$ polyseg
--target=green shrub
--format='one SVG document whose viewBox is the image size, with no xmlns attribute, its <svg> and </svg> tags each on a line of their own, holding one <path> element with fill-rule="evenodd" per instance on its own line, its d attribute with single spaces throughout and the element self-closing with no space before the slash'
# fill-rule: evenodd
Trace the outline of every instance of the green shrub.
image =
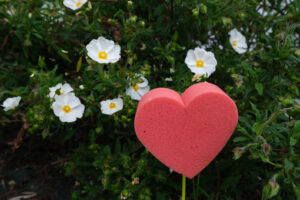
<svg viewBox="0 0 300 200">
<path fill-rule="evenodd" d="M 29 136 L 38 135 L 46 140 L 59 134 L 62 142 L 72 142 L 75 148 L 66 156 L 71 159 L 64 164 L 66 175 L 74 176 L 77 180 L 72 195 L 73 199 L 159 199 L 180 199 L 181 181 L 180 175 L 173 173 L 150 154 L 137 139 L 134 132 L 133 121 L 138 101 L 132 100 L 125 92 L 130 84 L 130 76 L 136 84 L 135 74 L 141 74 L 145 76 L 151 88 L 166 87 L 181 92 L 198 81 L 206 81 L 216 84 L 235 100 L 239 110 L 239 123 L 233 136 L 222 152 L 208 167 L 192 180 L 188 180 L 188 199 L 296 199 L 300 199 L 300 112 L 299 101 L 300 65 L 299 32 L 300 4 L 299 0 L 292 1 L 272 0 L 268 1 L 216 0 L 207 1 L 193 0 L 186 1 L 178 0 L 140 0 L 136 1 L 114 0 L 90 1 L 75 11 L 66 8 L 61 1 L 53 1 L 53 5 L 43 6 L 44 0 L 1 0 L 0 5 L 0 67 L 0 99 L 2 103 L 7 97 L 22 96 L 20 106 L 6 112 L 1 110 L 2 128 L 0 134 L 5 130 L 16 131 L 7 121 L 25 118 L 28 125 L 26 132 Z M 85 107 L 83 117 L 72 123 L 62 123 L 51 108 L 53 100 L 48 97 L 49 88 L 68 81 Z M 210 77 L 203 77 L 197 80 L 184 62 L 188 50 L 200 46 L 214 53 L 218 63 L 215 71 Z M 121 46 L 121 59 L 113 64 L 99 64 L 87 56 L 86 44 L 100 36 L 112 40 Z M 234 51 L 229 41 L 229 30 L 237 29 L 246 37 L 249 48 L 245 54 L 239 54 Z M 121 94 L 125 103 L 122 110 L 112 115 L 101 114 L 99 103 L 103 100 L 116 98 Z"/>
</svg>

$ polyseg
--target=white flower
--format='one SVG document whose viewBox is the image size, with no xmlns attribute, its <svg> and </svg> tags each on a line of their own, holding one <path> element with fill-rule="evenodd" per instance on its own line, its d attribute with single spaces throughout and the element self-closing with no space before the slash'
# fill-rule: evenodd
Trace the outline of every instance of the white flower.
<svg viewBox="0 0 300 200">
<path fill-rule="evenodd" d="M 110 115 L 114 114 L 114 113 L 119 111 L 123 109 L 123 99 L 119 97 L 119 98 L 104 100 L 106 101 L 101 101 L 100 103 L 101 107 L 101 111 L 103 114 Z"/>
<path fill-rule="evenodd" d="M 172 77 L 166 77 L 165 80 L 166 81 L 170 82 L 173 81 Z"/>
<path fill-rule="evenodd" d="M 193 50 L 191 49 L 189 50 L 185 59 L 185 62 L 188 66 L 191 71 L 196 74 L 205 75 L 208 77 L 214 72 L 216 68 L 217 62 L 213 53 L 205 50 L 198 47 L 197 47 Z"/>
<path fill-rule="evenodd" d="M 9 10 L 6 11 L 7 14 L 11 16 L 15 15 L 16 11 L 14 7 L 12 5 Z"/>
<path fill-rule="evenodd" d="M 65 6 L 73 10 L 76 10 L 82 7 L 87 1 L 88 0 L 64 0 L 63 3 Z"/>
<path fill-rule="evenodd" d="M 54 113 L 58 118 L 59 116 L 60 121 L 65 122 L 72 122 L 76 121 L 77 118 L 81 118 L 83 115 L 83 114 L 85 107 L 75 95 L 74 93 L 68 93 L 57 96 L 55 96 L 55 100 L 52 105 L 52 110 L 53 108 Z"/>
<path fill-rule="evenodd" d="M 47 10 L 45 9 L 50 10 L 54 9 L 54 5 L 53 2 L 49 2 L 48 1 L 44 2 L 44 3 L 41 8 Z"/>
<path fill-rule="evenodd" d="M 56 20 L 59 22 L 63 22 L 64 20 L 62 16 L 63 15 L 66 13 L 61 9 L 61 7 L 58 3 L 58 1 L 51 2 L 47 1 L 42 5 L 41 10 L 42 16 L 43 18 L 44 16 L 45 20 L 47 15 L 51 20 L 51 25 L 55 19 Z M 52 11 L 56 11 L 58 14 L 53 15 L 54 12 Z M 56 18 L 57 17 L 59 18 Z"/>
<path fill-rule="evenodd" d="M 173 67 L 170 68 L 170 73 L 175 73 L 175 68 Z"/>
<path fill-rule="evenodd" d="M 270 35 L 273 31 L 272 27 L 268 29 L 267 29 L 265 33 L 267 36 L 271 36 Z"/>
<path fill-rule="evenodd" d="M 79 87 L 82 91 L 84 88 L 84 86 L 83 85 L 79 85 Z"/>
<path fill-rule="evenodd" d="M 18 106 L 21 99 L 21 98 L 19 95 L 18 97 L 8 98 L 3 102 L 2 106 L 4 107 L 4 111 L 9 111 L 7 110 L 13 109 Z"/>
<path fill-rule="evenodd" d="M 250 52 L 254 50 L 256 47 L 256 35 L 254 34 L 250 37 L 252 37 L 249 41 L 250 45 L 249 43 L 249 50 Z"/>
<path fill-rule="evenodd" d="M 56 95 L 56 91 L 59 90 L 61 96 L 61 94 L 63 94 L 68 93 L 74 90 L 73 89 L 68 83 L 65 83 L 63 86 L 60 82 L 59 84 L 55 85 L 57 86 L 51 87 L 48 89 L 50 90 L 49 97 L 52 98 Z"/>
<path fill-rule="evenodd" d="M 133 100 L 135 100 L 139 101 L 142 97 L 144 95 L 150 90 L 150 88 L 148 84 L 148 80 L 143 76 L 140 74 L 136 74 L 136 77 L 140 78 L 140 79 L 144 82 L 138 83 L 136 85 L 129 87 L 126 91 L 126 95 L 130 96 Z"/>
<path fill-rule="evenodd" d="M 121 57 L 120 54 L 121 49 L 119 45 L 115 45 L 114 42 L 115 41 L 109 40 L 101 36 L 97 39 L 93 39 L 86 47 L 86 48 L 88 52 L 88 56 L 94 60 L 99 63 L 113 63 L 117 62 L 120 58 Z"/>
<path fill-rule="evenodd" d="M 229 32 L 230 38 L 229 40 L 231 45 L 236 52 L 240 54 L 242 54 L 246 52 L 248 47 L 247 45 L 245 36 L 244 36 L 238 31 L 236 30 L 238 29 L 234 29 Z"/>
</svg>

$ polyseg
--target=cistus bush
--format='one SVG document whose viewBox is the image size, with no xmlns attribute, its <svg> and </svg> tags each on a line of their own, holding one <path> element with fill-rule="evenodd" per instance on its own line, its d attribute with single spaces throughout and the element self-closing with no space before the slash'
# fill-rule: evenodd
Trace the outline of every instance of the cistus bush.
<svg viewBox="0 0 300 200">
<path fill-rule="evenodd" d="M 139 99 L 151 88 L 166 87 L 181 92 L 194 83 L 206 81 L 217 85 L 236 101 L 239 112 L 239 121 L 235 132 L 225 148 L 210 165 L 195 178 L 187 182 L 187 199 L 225 199 L 282 199 L 289 200 L 300 199 L 300 106 L 299 94 L 300 72 L 300 4 L 299 0 L 154 0 L 98 0 L 83 1 L 1 0 L 0 5 L 0 74 L 1 126 L 0 135 L 19 132 L 11 121 L 19 120 L 25 131 L 23 137 L 43 137 L 45 141 L 55 138 L 57 143 L 72 143 L 72 149 L 67 152 L 63 166 L 66 175 L 75 177 L 72 199 L 96 199 L 169 200 L 180 199 L 181 177 L 154 158 L 136 138 L 134 130 L 134 117 Z M 6 99 L 14 97 L 22 97 L 17 99 Z"/>
</svg>

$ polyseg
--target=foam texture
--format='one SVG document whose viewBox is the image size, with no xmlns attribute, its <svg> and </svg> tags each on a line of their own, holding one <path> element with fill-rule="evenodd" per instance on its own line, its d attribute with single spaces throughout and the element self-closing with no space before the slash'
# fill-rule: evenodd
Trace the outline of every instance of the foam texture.
<svg viewBox="0 0 300 200">
<path fill-rule="evenodd" d="M 138 106 L 135 118 L 135 129 L 137 137 L 146 148 L 161 162 L 175 171 L 191 179 L 204 169 L 217 155 L 223 148 L 235 129 L 238 119 L 238 113 L 237 108 L 233 100 L 224 92 L 214 84 L 206 83 L 199 83 L 191 86 L 181 96 L 176 92 L 170 89 L 164 88 L 153 89 L 143 96 Z"/>
</svg>

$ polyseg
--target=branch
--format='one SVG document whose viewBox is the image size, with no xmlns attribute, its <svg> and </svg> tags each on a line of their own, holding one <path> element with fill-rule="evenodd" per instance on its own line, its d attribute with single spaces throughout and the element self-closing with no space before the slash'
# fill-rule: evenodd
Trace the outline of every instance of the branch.
<svg viewBox="0 0 300 200">
<path fill-rule="evenodd" d="M 8 33 L 5 37 L 2 44 L 0 49 L 2 50 L 5 46 L 7 43 L 7 39 L 8 41 L 9 35 L 12 33 Z"/>
<path fill-rule="evenodd" d="M 25 117 L 22 117 L 23 125 L 19 131 L 17 137 L 17 138 L 10 142 L 8 142 L 8 145 L 12 145 L 13 146 L 12 149 L 13 153 L 16 149 L 18 149 L 21 142 L 22 142 L 24 133 L 27 128 L 28 130 L 28 126 L 27 121 Z"/>
</svg>

